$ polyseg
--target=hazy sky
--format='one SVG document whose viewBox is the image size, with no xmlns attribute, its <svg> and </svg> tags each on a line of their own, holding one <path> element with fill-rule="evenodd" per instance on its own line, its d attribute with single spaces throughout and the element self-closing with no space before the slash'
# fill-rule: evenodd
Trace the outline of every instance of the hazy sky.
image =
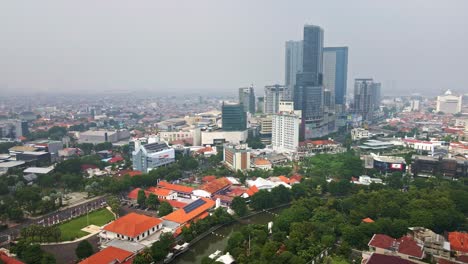
<svg viewBox="0 0 468 264">
<path fill-rule="evenodd" d="M 237 88 L 254 83 L 258 94 L 263 94 L 263 86 L 284 82 L 284 42 L 301 38 L 304 23 L 319 25 L 325 30 L 325 46 L 349 46 L 348 92 L 352 90 L 353 78 L 370 77 L 382 82 L 384 92 L 405 92 L 438 93 L 447 88 L 461 92 L 468 92 L 468 0 L 440 0 L 325 0 L 284 1 L 268 0 L 166 0 L 108 0 L 50 1 L 0 0 L 0 93 L 56 91 L 60 92 L 133 91 L 149 90 L 166 94 L 172 92 L 196 92 L 235 93 Z"/>
</svg>

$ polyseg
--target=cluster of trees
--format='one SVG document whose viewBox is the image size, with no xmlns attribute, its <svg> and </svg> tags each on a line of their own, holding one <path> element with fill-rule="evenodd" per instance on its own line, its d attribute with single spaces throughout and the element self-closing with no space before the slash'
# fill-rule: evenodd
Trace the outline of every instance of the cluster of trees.
<svg viewBox="0 0 468 264">
<path fill-rule="evenodd" d="M 94 152 L 96 152 L 104 150 L 110 150 L 114 147 L 113 146 L 111 142 L 105 142 L 96 144 L 88 143 L 84 143 L 76 144 L 76 147 L 81 149 L 84 153 L 85 155 L 89 155 L 93 153 Z"/>
<path fill-rule="evenodd" d="M 56 260 L 53 255 L 42 250 L 39 244 L 33 243 L 25 239 L 20 239 L 16 245 L 12 247 L 11 251 L 18 256 L 18 258 L 29 264 L 55 264 Z"/>
<path fill-rule="evenodd" d="M 361 161 L 359 156 L 355 155 L 353 151 L 348 151 L 348 152 L 337 154 L 319 154 L 309 158 L 304 159 L 302 163 L 301 173 L 306 176 L 313 177 L 327 178 L 349 179 L 353 176 L 357 176 L 362 175 L 363 171 L 362 161 Z"/>
<path fill-rule="evenodd" d="M 282 211 L 274 222 L 272 234 L 268 235 L 264 226 L 249 226 L 231 236 L 226 249 L 236 258 L 237 263 L 306 263 L 314 258 L 325 249 L 334 245 L 336 241 L 342 240 L 335 252 L 339 261 L 346 261 L 350 254 L 352 248 L 365 249 L 373 234 L 379 233 L 398 238 L 406 234 L 410 226 L 422 226 L 441 234 L 447 231 L 459 230 L 464 231 L 468 230 L 468 222 L 465 218 L 468 214 L 468 187 L 462 182 L 442 182 L 432 179 L 422 179 L 412 182 L 408 191 L 403 192 L 396 186 L 373 185 L 369 186 L 351 186 L 344 198 L 339 191 L 325 199 L 319 195 L 326 192 L 330 193 L 333 188 L 333 183 L 327 183 L 314 177 L 294 186 L 291 190 L 281 191 L 285 197 L 293 198 L 292 206 Z M 261 191 L 251 197 L 251 206 L 257 210 L 273 206 L 267 201 L 281 195 L 276 192 L 273 196 Z M 365 223 L 361 220 L 368 217 L 372 218 L 374 223 Z M 257 199 L 261 201 L 256 206 Z"/>
<path fill-rule="evenodd" d="M 31 242 L 36 242 L 40 243 L 45 242 L 53 242 L 53 241 L 57 242 L 60 240 L 61 234 L 61 230 L 57 227 L 59 226 L 45 226 L 37 225 L 33 224 L 26 227 L 21 230 L 21 238 L 26 239 Z"/>
<path fill-rule="evenodd" d="M 152 244 L 151 248 L 146 249 L 141 253 L 137 255 L 133 261 L 134 264 L 144 264 L 156 262 L 164 260 L 164 259 L 168 254 L 175 241 L 173 235 L 170 233 L 163 233 L 158 241 Z"/>
<path fill-rule="evenodd" d="M 248 138 L 246 144 L 247 142 L 248 146 L 252 148 L 253 149 L 261 149 L 265 148 L 265 145 L 261 142 L 260 137 L 256 136 L 258 137 L 250 137 Z"/>
<path fill-rule="evenodd" d="M 182 236 L 185 241 L 190 241 L 199 235 L 207 231 L 212 227 L 218 225 L 227 223 L 233 220 L 232 216 L 226 212 L 223 208 L 219 208 L 214 211 L 212 215 L 208 216 L 207 217 L 196 222 L 190 224 L 190 227 L 182 227 Z"/>
<path fill-rule="evenodd" d="M 78 244 L 76 250 L 75 248 L 75 253 L 79 260 L 80 259 L 84 259 L 94 254 L 94 250 L 92 246 L 87 240 L 83 240 Z"/>
<path fill-rule="evenodd" d="M 292 198 L 292 191 L 282 185 L 279 185 L 271 190 L 271 192 L 265 190 L 261 190 L 256 193 L 251 197 L 250 202 L 250 206 L 255 210 L 259 210 L 271 208 L 280 205 L 285 204 L 290 202 Z"/>
</svg>

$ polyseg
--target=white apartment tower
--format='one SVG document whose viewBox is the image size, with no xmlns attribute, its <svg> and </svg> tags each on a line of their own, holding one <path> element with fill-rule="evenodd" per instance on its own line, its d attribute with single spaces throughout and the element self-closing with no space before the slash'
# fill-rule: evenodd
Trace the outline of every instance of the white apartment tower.
<svg viewBox="0 0 468 264">
<path fill-rule="evenodd" d="M 277 114 L 273 115 L 272 124 L 272 146 L 274 151 L 281 152 L 287 152 L 289 153 L 297 151 L 299 143 L 299 130 L 301 122 L 301 115 L 300 111 L 293 111 L 294 107 L 293 102 L 289 101 L 285 101 L 280 103 L 280 109 Z"/>
</svg>

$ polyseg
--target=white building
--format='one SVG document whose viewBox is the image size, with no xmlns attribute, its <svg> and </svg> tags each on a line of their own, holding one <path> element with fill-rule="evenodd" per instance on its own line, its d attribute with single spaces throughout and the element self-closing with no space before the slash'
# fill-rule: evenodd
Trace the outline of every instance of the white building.
<svg viewBox="0 0 468 264">
<path fill-rule="evenodd" d="M 242 171 L 249 170 L 251 166 L 250 161 L 250 150 L 246 144 L 233 145 L 231 144 L 225 144 L 223 152 L 223 160 L 225 163 L 231 170 L 236 171 L 240 170 Z"/>
<path fill-rule="evenodd" d="M 179 140 L 192 140 L 194 146 L 198 146 L 201 145 L 201 132 L 200 128 L 194 128 L 196 129 L 192 129 L 185 131 L 163 131 L 159 132 L 159 135 L 162 140 L 166 142 L 171 142 Z"/>
<path fill-rule="evenodd" d="M 138 170 L 144 172 L 148 172 L 153 169 L 162 166 L 175 162 L 175 149 L 171 148 L 165 143 L 161 142 L 157 143 L 152 143 L 144 145 L 140 145 L 139 141 L 135 141 L 135 151 L 132 152 L 133 170 Z"/>
<path fill-rule="evenodd" d="M 280 107 L 280 111 L 272 117 L 272 147 L 274 151 L 281 152 L 296 152 L 299 145 L 299 131 L 301 120 L 300 111 L 293 111 L 293 102 L 281 102 Z"/>
<path fill-rule="evenodd" d="M 88 143 L 97 144 L 107 142 L 115 143 L 124 139 L 126 139 L 130 138 L 130 133 L 128 130 L 122 129 L 124 130 L 116 130 L 112 131 L 108 130 L 89 130 L 84 132 L 80 132 L 78 136 L 78 142 L 81 143 Z"/>
<path fill-rule="evenodd" d="M 101 243 L 104 243 L 115 239 L 136 242 L 141 242 L 150 238 L 154 234 L 159 231 L 163 228 L 162 221 L 161 219 L 135 213 L 130 213 L 108 224 L 103 227 L 99 235 Z M 154 238 L 153 238 L 152 240 L 158 240 Z"/>
<path fill-rule="evenodd" d="M 366 139 L 370 137 L 370 134 L 368 130 L 361 128 L 355 128 L 351 130 L 351 137 L 353 141 L 362 139 Z"/>
<path fill-rule="evenodd" d="M 462 102 L 462 96 L 455 95 L 454 96 L 450 90 L 447 90 L 444 95 L 438 96 L 437 99 L 436 112 L 441 112 L 451 114 L 455 114 L 461 112 Z"/>
<path fill-rule="evenodd" d="M 248 136 L 248 132 L 247 130 L 241 131 L 230 131 L 217 130 L 213 131 L 205 131 L 201 132 L 201 141 L 202 145 L 216 145 L 220 143 L 226 143 L 228 142 L 234 144 L 239 144 L 245 142 L 246 142 Z"/>
</svg>

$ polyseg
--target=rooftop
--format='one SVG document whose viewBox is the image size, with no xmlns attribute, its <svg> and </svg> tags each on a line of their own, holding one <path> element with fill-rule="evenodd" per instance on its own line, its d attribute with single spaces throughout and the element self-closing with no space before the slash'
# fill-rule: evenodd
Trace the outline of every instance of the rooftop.
<svg viewBox="0 0 468 264">
<path fill-rule="evenodd" d="M 159 187 L 175 191 L 177 192 L 191 194 L 193 190 L 193 188 L 191 187 L 181 185 L 173 184 L 170 183 L 166 181 L 159 181 L 158 186 Z"/>
<path fill-rule="evenodd" d="M 181 224 L 186 223 L 196 218 L 211 208 L 215 206 L 215 202 L 213 200 L 205 198 L 201 198 L 184 207 L 175 211 L 170 214 L 163 217 L 164 220 L 175 222 Z"/>
<path fill-rule="evenodd" d="M 222 177 L 209 182 L 208 182 L 200 187 L 200 189 L 205 191 L 211 194 L 213 194 L 231 185 L 231 182 L 227 179 L 224 177 Z"/>
<path fill-rule="evenodd" d="M 468 252 L 468 233 L 462 232 L 449 232 L 448 239 L 450 243 L 451 248 L 454 250 L 464 252 Z"/>
<path fill-rule="evenodd" d="M 369 264 L 414 264 L 414 262 L 404 259 L 395 256 L 385 255 L 381 254 L 373 253 L 368 260 L 362 263 Z"/>
<path fill-rule="evenodd" d="M 162 223 L 162 219 L 151 217 L 144 215 L 134 213 L 130 213 L 112 222 L 104 227 L 103 229 L 107 231 L 112 232 L 130 237 L 135 237 L 152 228 L 153 227 Z"/>
<path fill-rule="evenodd" d="M 106 264 L 111 263 L 115 264 L 119 263 L 123 263 L 132 256 L 133 256 L 134 253 L 118 248 L 111 246 L 108 247 L 96 253 L 80 262 L 78 263 L 81 264 L 92 264 L 101 263 Z"/>
<path fill-rule="evenodd" d="M 52 171 L 53 169 L 53 167 L 42 168 L 40 167 L 30 167 L 26 169 L 22 172 L 27 173 L 44 174 L 46 174 Z"/>
</svg>

